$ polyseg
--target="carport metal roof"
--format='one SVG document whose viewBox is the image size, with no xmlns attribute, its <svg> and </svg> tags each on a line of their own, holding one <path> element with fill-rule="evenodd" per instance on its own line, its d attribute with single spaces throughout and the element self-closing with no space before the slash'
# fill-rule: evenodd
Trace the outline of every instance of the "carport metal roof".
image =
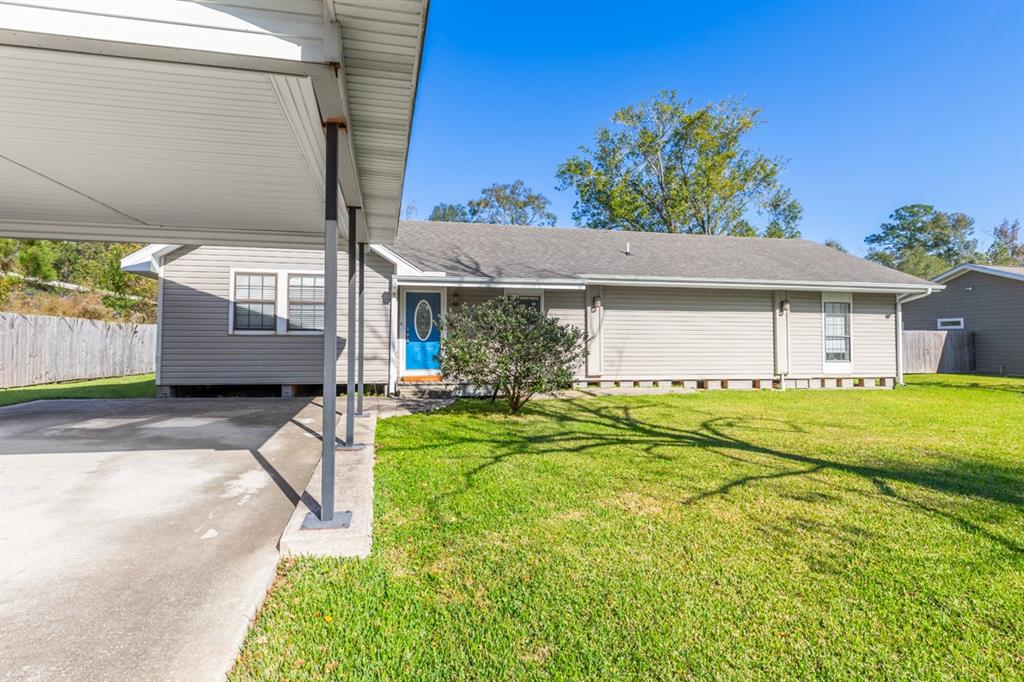
<svg viewBox="0 0 1024 682">
<path fill-rule="evenodd" d="M 19 237 L 311 248 L 322 248 L 325 163 L 323 122 L 341 123 L 339 184 L 342 204 L 361 207 L 358 241 L 390 244 L 396 232 L 428 0 L 292 0 L 288 3 L 247 0 L 0 0 L 0 235 Z"/>
</svg>

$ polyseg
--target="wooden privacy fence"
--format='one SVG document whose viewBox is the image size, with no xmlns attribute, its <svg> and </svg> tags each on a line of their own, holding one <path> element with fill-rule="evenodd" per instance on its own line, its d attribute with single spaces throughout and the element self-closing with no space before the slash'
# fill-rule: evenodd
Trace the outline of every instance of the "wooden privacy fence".
<svg viewBox="0 0 1024 682">
<path fill-rule="evenodd" d="M 974 332 L 969 331 L 933 330 L 905 330 L 903 336 L 904 373 L 968 373 L 974 371 Z"/>
<path fill-rule="evenodd" d="M 119 376 L 153 372 L 155 365 L 156 325 L 112 323 L 76 318 L 0 313 L 0 388 L 73 380 Z"/>
</svg>

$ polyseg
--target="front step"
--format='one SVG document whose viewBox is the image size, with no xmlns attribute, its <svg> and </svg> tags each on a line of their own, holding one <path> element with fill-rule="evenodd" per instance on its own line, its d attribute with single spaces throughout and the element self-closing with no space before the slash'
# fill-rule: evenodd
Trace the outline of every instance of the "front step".
<svg viewBox="0 0 1024 682">
<path fill-rule="evenodd" d="M 403 397 L 426 398 L 449 398 L 454 396 L 456 390 L 460 385 L 441 381 L 439 377 L 433 381 L 426 381 L 419 377 L 412 381 L 407 380 L 404 376 L 396 385 L 396 389 L 399 396 Z"/>
<path fill-rule="evenodd" d="M 491 390 L 481 390 L 469 384 L 457 382 L 447 382 L 442 380 L 434 381 L 425 381 L 421 380 L 409 381 L 404 378 L 396 383 L 397 394 L 404 397 L 440 398 L 463 397 L 491 397 Z"/>
</svg>

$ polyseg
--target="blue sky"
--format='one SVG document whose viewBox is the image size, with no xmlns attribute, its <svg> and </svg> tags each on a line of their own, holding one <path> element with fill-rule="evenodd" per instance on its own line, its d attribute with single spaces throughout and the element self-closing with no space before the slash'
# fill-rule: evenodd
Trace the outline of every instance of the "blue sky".
<svg viewBox="0 0 1024 682">
<path fill-rule="evenodd" d="M 556 191 L 555 168 L 580 146 L 591 143 L 596 126 L 606 123 L 616 108 L 643 100 L 661 89 L 674 89 L 699 104 L 734 96 L 763 109 L 764 124 L 748 139 L 751 146 L 789 160 L 783 179 L 804 206 L 803 236 L 820 241 L 834 236 L 856 253 L 865 253 L 863 241 L 897 206 L 918 202 L 973 215 L 980 239 L 1005 217 L 1024 219 L 1024 2 L 915 3 L 740 3 L 518 1 L 514 3 L 435 0 L 431 8 L 405 188 L 405 204 L 414 203 L 416 217 L 425 218 L 435 203 L 469 200 L 485 185 L 518 179 L 550 197 L 560 225 L 570 225 L 574 193 Z"/>
</svg>

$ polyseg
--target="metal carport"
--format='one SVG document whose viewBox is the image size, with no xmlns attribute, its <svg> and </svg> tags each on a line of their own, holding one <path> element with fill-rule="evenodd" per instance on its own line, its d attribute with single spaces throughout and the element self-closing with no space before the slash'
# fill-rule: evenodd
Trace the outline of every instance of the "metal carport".
<svg viewBox="0 0 1024 682">
<path fill-rule="evenodd" d="M 131 0 L 0 0 L 0 235 L 22 238 L 123 241 L 193 245 L 232 245 L 324 249 L 327 298 L 325 305 L 322 522 L 333 519 L 336 370 L 337 240 L 340 234 L 349 242 L 346 445 L 352 446 L 356 369 L 356 254 L 365 243 L 391 243 L 396 231 L 429 0 L 164 0 L 142 3 Z"/>
</svg>

